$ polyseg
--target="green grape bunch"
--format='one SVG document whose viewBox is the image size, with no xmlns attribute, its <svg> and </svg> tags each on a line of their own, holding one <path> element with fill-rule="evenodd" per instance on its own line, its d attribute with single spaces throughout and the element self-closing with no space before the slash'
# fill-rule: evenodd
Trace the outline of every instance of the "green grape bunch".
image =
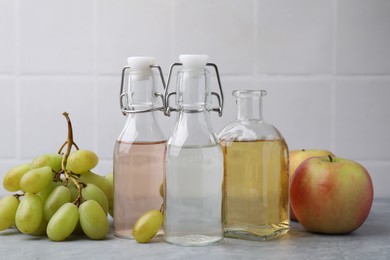
<svg viewBox="0 0 390 260">
<path fill-rule="evenodd" d="M 80 149 L 74 141 L 72 126 L 68 113 L 64 112 L 63 114 L 67 121 L 68 129 L 67 139 L 61 146 L 58 152 L 40 155 L 34 158 L 31 162 L 18 165 L 9 170 L 3 178 L 3 185 L 6 190 L 13 193 L 0 199 L 0 232 L 14 226 L 22 233 L 37 236 L 46 235 L 51 241 L 63 241 L 73 234 L 83 234 L 90 239 L 96 240 L 105 239 L 109 231 L 108 214 L 112 215 L 113 209 L 113 190 L 112 173 L 102 176 L 92 172 L 99 162 L 98 156 L 93 151 Z"/>
</svg>

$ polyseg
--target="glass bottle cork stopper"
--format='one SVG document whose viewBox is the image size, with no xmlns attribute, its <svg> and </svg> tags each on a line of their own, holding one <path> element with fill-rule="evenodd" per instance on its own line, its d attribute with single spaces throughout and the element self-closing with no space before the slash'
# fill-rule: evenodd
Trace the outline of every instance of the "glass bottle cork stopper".
<svg viewBox="0 0 390 260">
<path fill-rule="evenodd" d="M 180 54 L 179 59 L 185 69 L 194 70 L 200 70 L 205 68 L 208 60 L 209 59 L 208 55 L 181 55 Z"/>
<path fill-rule="evenodd" d="M 134 75 L 136 80 L 143 80 L 148 79 L 152 72 L 150 66 L 155 64 L 155 59 L 152 57 L 130 57 L 127 59 L 130 69 L 130 70 Z"/>
</svg>

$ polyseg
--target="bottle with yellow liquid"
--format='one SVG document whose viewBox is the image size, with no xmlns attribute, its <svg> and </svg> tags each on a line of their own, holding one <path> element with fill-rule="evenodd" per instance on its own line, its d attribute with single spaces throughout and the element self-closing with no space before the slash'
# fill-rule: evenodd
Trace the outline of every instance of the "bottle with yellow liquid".
<svg viewBox="0 0 390 260">
<path fill-rule="evenodd" d="M 262 120 L 262 97 L 266 95 L 266 90 L 248 90 L 240 91 L 236 90 L 232 93 L 236 97 L 237 111 L 237 119 L 225 127 L 219 134 L 224 156 L 223 213 L 224 233 L 226 237 L 253 240 L 268 240 L 288 232 L 289 228 L 289 194 L 288 159 L 288 147 L 280 132 L 273 126 Z"/>
</svg>

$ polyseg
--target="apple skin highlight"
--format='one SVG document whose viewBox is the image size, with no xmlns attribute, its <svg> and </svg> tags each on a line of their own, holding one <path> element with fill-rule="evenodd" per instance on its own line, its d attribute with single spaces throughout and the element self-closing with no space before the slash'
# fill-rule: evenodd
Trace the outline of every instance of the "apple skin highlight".
<svg viewBox="0 0 390 260">
<path fill-rule="evenodd" d="M 309 231 L 318 233 L 333 234 L 343 234 L 352 232 L 359 228 L 366 220 L 370 212 L 373 200 L 373 185 L 369 174 L 363 166 L 356 162 L 346 159 L 324 156 L 326 157 L 311 157 L 302 162 L 296 171 L 291 182 L 290 197 L 292 207 L 299 222 Z"/>
</svg>

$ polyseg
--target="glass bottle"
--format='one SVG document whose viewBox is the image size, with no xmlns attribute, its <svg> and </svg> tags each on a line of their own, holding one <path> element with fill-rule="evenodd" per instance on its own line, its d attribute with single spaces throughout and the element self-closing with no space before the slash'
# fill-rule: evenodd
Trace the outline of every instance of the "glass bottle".
<svg viewBox="0 0 390 260">
<path fill-rule="evenodd" d="M 209 82 L 209 73 L 205 66 L 213 66 L 218 74 L 216 64 L 207 63 L 208 55 L 180 55 L 180 63 L 175 63 L 171 67 L 165 94 L 166 100 L 166 114 L 170 115 L 170 111 L 178 111 L 175 128 L 167 143 L 166 161 L 164 209 L 164 238 L 167 243 L 186 246 L 201 246 L 219 242 L 223 239 L 222 214 L 223 155 L 220 143 L 211 126 L 209 111 L 218 111 L 221 116 L 223 101 L 218 94 L 212 91 Z M 183 66 L 177 75 L 177 91 L 168 94 L 168 88 L 172 72 L 174 66 Z M 169 107 L 169 99 L 170 95 L 176 95 L 177 108 Z M 211 99 L 212 95 L 217 97 L 220 103 L 218 108 L 211 108 Z M 222 91 L 218 75 L 219 86 L 222 97 Z"/>
<path fill-rule="evenodd" d="M 225 163 L 224 176 L 224 185 L 223 216 L 224 232 L 226 237 L 254 240 L 268 240 L 285 233 L 289 230 L 289 192 L 288 159 L 288 148 L 284 139 L 278 130 L 273 126 L 265 122 L 262 117 L 262 97 L 266 95 L 266 90 L 248 90 L 240 91 L 236 90 L 232 92 L 236 99 L 237 113 L 237 119 L 226 126 L 219 134 L 223 150 Z"/>
<path fill-rule="evenodd" d="M 160 186 L 162 186 L 165 164 L 165 157 L 166 141 L 157 123 L 155 116 L 157 110 L 163 111 L 163 95 L 155 91 L 158 83 L 156 75 L 152 68 L 157 68 L 160 73 L 163 86 L 165 85 L 160 66 L 154 65 L 154 59 L 150 57 L 129 57 L 128 62 L 129 66 L 125 67 L 122 72 L 122 79 L 120 95 L 120 103 L 122 112 L 126 117 L 126 122 L 123 129 L 118 138 L 114 150 L 114 167 L 113 171 L 114 177 L 114 234 L 119 237 L 126 238 L 132 238 L 132 228 L 136 220 L 143 214 L 152 209 L 160 209 L 162 205 L 163 199 L 160 193 Z M 158 102 L 157 97 L 162 97 L 162 102 Z M 124 76 L 128 70 L 128 77 Z"/>
</svg>

